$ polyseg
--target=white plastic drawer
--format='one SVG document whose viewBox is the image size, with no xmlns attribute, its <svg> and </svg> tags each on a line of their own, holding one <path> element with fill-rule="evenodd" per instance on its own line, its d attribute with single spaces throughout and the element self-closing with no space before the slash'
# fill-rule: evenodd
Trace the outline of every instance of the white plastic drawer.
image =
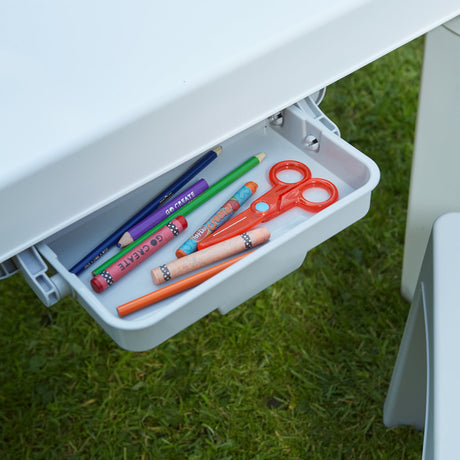
<svg viewBox="0 0 460 460">
<path fill-rule="evenodd" d="M 369 209 L 371 194 L 379 179 L 379 172 L 374 162 L 339 137 L 337 129 L 316 107 L 312 100 L 306 99 L 275 116 L 234 136 L 221 144 L 223 149 L 219 157 L 196 178 L 204 178 L 211 184 L 255 154 L 262 152 L 267 154 L 263 162 L 197 210 L 187 216 L 189 226 L 187 230 L 122 279 L 100 294 L 96 294 L 90 286 L 91 272 L 90 268 L 77 277 L 67 270 L 131 215 L 188 168 L 191 164 L 184 164 L 58 233 L 18 256 L 15 260 L 44 302 L 50 305 L 68 293 L 75 297 L 86 310 L 121 347 L 135 351 L 143 351 L 154 347 L 214 310 L 225 313 L 300 266 L 309 250 L 364 216 Z M 259 186 L 254 198 L 262 195 L 269 189 L 268 172 L 271 166 L 280 161 L 289 159 L 303 162 L 311 169 L 313 177 L 321 177 L 332 181 L 339 190 L 339 200 L 316 215 L 296 207 L 263 225 L 271 232 L 270 240 L 243 259 L 197 287 L 176 295 L 122 318 L 117 313 L 117 306 L 160 288 L 153 284 L 150 274 L 152 268 L 175 259 L 174 253 L 184 240 L 239 188 L 248 181 L 255 181 Z M 49 279 L 46 273 L 48 263 L 57 273 Z M 113 247 L 101 261 L 115 254 L 118 250 Z M 248 208 L 250 199 L 241 209 Z"/>
</svg>

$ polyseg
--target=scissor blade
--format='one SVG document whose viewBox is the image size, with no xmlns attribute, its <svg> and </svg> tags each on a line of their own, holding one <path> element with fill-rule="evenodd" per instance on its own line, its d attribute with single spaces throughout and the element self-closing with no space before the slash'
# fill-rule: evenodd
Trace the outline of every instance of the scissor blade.
<svg viewBox="0 0 460 460">
<path fill-rule="evenodd" d="M 202 242 L 198 243 L 198 251 L 223 241 L 243 233 L 250 229 L 262 221 L 262 216 L 256 215 L 249 209 L 234 217 L 227 222 L 215 232 L 206 237 Z"/>
</svg>

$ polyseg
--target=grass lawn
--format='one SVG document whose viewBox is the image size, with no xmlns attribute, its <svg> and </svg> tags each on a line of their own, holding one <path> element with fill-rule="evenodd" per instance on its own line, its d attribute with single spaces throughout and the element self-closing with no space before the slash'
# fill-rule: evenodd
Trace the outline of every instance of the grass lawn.
<svg viewBox="0 0 460 460">
<path fill-rule="evenodd" d="M 378 163 L 382 173 L 368 216 L 309 253 L 302 267 L 223 317 L 215 312 L 151 351 L 137 354 L 119 349 L 73 299 L 66 299 L 49 309 L 44 308 L 22 278 L 18 274 L 0 282 L 0 406 L 1 424 L 0 451 L 4 459 L 317 459 L 420 459 L 423 434 L 405 426 L 389 430 L 382 423 L 382 409 L 409 307 L 399 294 L 408 190 L 423 44 L 420 38 L 329 87 L 321 108 L 339 125 L 343 137 Z"/>
</svg>

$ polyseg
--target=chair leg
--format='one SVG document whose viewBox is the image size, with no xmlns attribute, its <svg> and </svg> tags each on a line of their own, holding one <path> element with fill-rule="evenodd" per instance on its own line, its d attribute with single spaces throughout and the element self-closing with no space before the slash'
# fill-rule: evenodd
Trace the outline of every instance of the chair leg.
<svg viewBox="0 0 460 460">
<path fill-rule="evenodd" d="M 392 377 L 384 408 L 384 424 L 388 427 L 399 425 L 412 425 L 419 429 L 424 429 L 425 419 L 427 370 L 425 315 L 425 308 L 424 283 L 419 283 L 410 310 Z"/>
</svg>

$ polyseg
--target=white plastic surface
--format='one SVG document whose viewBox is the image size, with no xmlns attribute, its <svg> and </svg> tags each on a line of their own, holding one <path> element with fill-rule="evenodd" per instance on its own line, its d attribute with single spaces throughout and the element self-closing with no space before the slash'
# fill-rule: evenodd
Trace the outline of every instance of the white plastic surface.
<svg viewBox="0 0 460 460">
<path fill-rule="evenodd" d="M 263 122 L 222 143 L 223 151 L 215 161 L 203 171 L 202 177 L 212 184 L 253 155 L 262 152 L 268 154 L 262 163 L 187 217 L 189 229 L 119 281 L 100 294 L 94 293 L 90 286 L 91 273 L 87 271 L 77 277 L 67 270 L 86 252 L 109 233 L 113 227 L 145 202 L 160 189 L 181 173 L 188 165 L 184 165 L 124 197 L 118 201 L 48 239 L 38 246 L 40 252 L 62 277 L 76 297 L 85 308 L 119 345 L 130 350 L 140 351 L 152 348 L 217 308 L 225 313 L 298 267 L 308 251 L 365 215 L 369 207 L 371 192 L 379 180 L 379 171 L 373 162 L 326 128 L 320 120 L 313 120 L 298 107 L 294 106 L 283 112 L 281 127 Z M 268 171 L 275 163 L 288 159 L 302 161 L 311 169 L 313 177 L 321 177 L 331 180 L 339 189 L 339 201 L 319 213 L 314 214 L 295 208 L 264 224 L 271 232 L 270 241 L 242 260 L 196 288 L 177 295 L 121 319 L 116 312 L 117 306 L 157 289 L 150 278 L 150 269 L 174 259 L 175 250 L 224 202 L 247 181 L 255 181 L 259 186 L 254 198 L 269 190 Z M 305 145 L 305 136 L 313 134 L 319 140 L 319 149 L 311 152 Z M 115 247 L 105 257 L 116 254 Z"/>
<path fill-rule="evenodd" d="M 437 217 L 451 211 L 460 211 L 460 151 L 458 139 L 458 129 L 460 122 L 460 16 L 444 26 L 438 28 L 428 34 L 426 40 L 422 82 L 420 91 L 419 106 L 410 188 L 404 250 L 404 258 L 401 289 L 405 298 L 411 300 L 416 287 L 417 279 L 422 264 L 423 256 L 433 224 Z"/>
<path fill-rule="evenodd" d="M 18 269 L 16 265 L 12 259 L 9 259 L 4 262 L 0 263 L 0 280 L 8 277 L 17 272 Z"/>
<path fill-rule="evenodd" d="M 53 305 L 61 299 L 71 293 L 69 286 L 59 274 L 48 276 L 48 266 L 40 255 L 37 249 L 33 246 L 14 257 L 11 261 L 16 269 L 7 275 L 9 275 L 19 270 L 32 289 L 45 306 L 49 307 Z"/>
<path fill-rule="evenodd" d="M 200 1 L 153 2 L 149 0 L 123 2 L 110 0 L 67 2 L 56 0 L 37 2 L 6 0 L 1 3 L 0 26 L 0 143 L 0 216 L 0 258 L 1 262 L 169 171 L 200 153 L 459 14 L 459 0 L 330 0 L 326 2 L 315 0 L 234 0 L 230 2 Z"/>
<path fill-rule="evenodd" d="M 460 366 L 458 361 L 460 313 L 460 213 L 447 213 L 436 220 L 424 259 L 418 283 L 391 383 L 385 406 L 384 420 L 388 427 L 400 424 L 414 424 L 420 427 L 425 427 L 423 458 L 432 460 L 457 459 L 459 454 L 458 443 L 458 419 L 460 411 L 460 396 L 458 391 L 460 379 Z M 424 376 L 426 379 L 426 398 L 419 390 L 425 388 Z M 427 359 L 411 360 L 425 355 L 425 346 Z"/>
</svg>

